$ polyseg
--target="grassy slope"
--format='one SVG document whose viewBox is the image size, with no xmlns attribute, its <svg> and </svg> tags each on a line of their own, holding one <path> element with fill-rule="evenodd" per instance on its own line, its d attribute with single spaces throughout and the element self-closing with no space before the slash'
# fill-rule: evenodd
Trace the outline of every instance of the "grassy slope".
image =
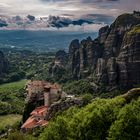
<svg viewBox="0 0 140 140">
<path fill-rule="evenodd" d="M 14 92 L 18 92 L 19 89 L 23 88 L 27 81 L 28 80 L 21 80 L 21 81 L 9 83 L 8 84 L 4 84 L 0 85 L 0 93 L 5 92 L 9 93 Z"/>
<path fill-rule="evenodd" d="M 0 124 L 0 128 L 3 128 L 7 126 L 11 126 L 15 124 L 17 122 L 21 120 L 22 116 L 20 115 L 11 114 L 9 115 L 0 116 L 0 121 L 1 119 Z"/>
<path fill-rule="evenodd" d="M 1 115 L 14 114 L 22 114 L 24 105 L 24 97 L 25 99 L 24 95 L 25 91 L 24 90 L 25 82 L 26 84 L 27 80 L 21 80 L 21 81 L 5 84 L 0 85 L 0 113 Z"/>
</svg>

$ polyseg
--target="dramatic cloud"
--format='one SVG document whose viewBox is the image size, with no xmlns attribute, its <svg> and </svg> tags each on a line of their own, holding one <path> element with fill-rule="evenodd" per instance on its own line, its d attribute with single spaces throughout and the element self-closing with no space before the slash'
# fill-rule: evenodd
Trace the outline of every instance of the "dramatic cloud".
<svg viewBox="0 0 140 140">
<path fill-rule="evenodd" d="M 17 15 L 26 17 L 28 15 L 32 15 L 36 17 L 46 17 L 50 15 L 61 16 L 67 17 L 72 19 L 73 20 L 80 19 L 80 18 L 93 21 L 100 26 L 101 23 L 106 24 L 110 23 L 120 14 L 126 12 L 131 12 L 134 10 L 139 10 L 140 0 L 91 0 L 0 0 L 0 15 L 1 17 L 6 16 L 15 16 Z"/>
<path fill-rule="evenodd" d="M 66 14 L 75 15 L 77 16 L 83 14 L 106 14 L 112 16 L 116 16 L 121 13 L 124 12 L 130 12 L 134 10 L 139 10 L 140 0 L 96 0 L 0 0 L 0 10 L 1 14 L 14 15 L 24 15 L 33 14 L 37 16 L 43 15 L 42 16 L 50 15 L 55 15 Z"/>
</svg>

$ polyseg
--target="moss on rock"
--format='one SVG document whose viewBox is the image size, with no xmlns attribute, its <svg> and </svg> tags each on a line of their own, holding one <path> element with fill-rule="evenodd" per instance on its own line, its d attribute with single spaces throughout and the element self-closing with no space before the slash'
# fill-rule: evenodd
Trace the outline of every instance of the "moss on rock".
<svg viewBox="0 0 140 140">
<path fill-rule="evenodd" d="M 132 14 L 125 13 L 127 14 L 123 14 L 118 17 L 113 24 L 113 26 L 117 27 L 131 25 L 135 25 L 140 23 L 140 18 L 138 18 Z"/>
<path fill-rule="evenodd" d="M 128 33 L 129 35 L 134 34 L 140 33 L 140 24 L 138 25 L 133 27 Z"/>
</svg>

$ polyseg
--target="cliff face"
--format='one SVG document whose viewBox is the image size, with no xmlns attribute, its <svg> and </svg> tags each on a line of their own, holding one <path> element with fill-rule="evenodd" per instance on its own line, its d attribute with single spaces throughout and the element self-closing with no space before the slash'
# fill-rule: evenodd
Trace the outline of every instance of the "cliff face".
<svg viewBox="0 0 140 140">
<path fill-rule="evenodd" d="M 139 84 L 140 82 L 140 26 L 136 26 L 138 27 L 133 27 L 130 31 L 125 34 L 122 45 L 120 49 L 120 52 L 117 58 L 118 68 L 119 66 L 119 71 L 120 77 L 119 75 L 120 84 L 124 86 L 131 86 L 131 84 Z"/>
<path fill-rule="evenodd" d="M 140 24 L 140 17 L 137 16 L 133 14 L 124 14 L 120 16 L 119 16 L 111 26 L 106 26 L 100 29 L 99 31 L 99 35 L 97 39 L 93 40 L 89 37 L 87 39 L 83 40 L 80 42 L 77 40 L 73 40 L 69 48 L 69 59 L 68 64 L 64 65 L 65 68 L 69 68 L 71 74 L 74 79 L 87 78 L 87 77 L 91 79 L 96 85 L 100 87 L 103 86 L 107 87 L 108 90 L 119 87 L 123 88 L 128 88 L 134 86 L 132 85 L 140 84 Z"/>
<path fill-rule="evenodd" d="M 68 59 L 68 55 L 65 51 L 61 50 L 56 53 L 54 62 L 52 63 L 50 67 L 49 72 L 53 78 L 56 74 L 57 75 L 56 80 L 59 80 L 66 71 L 66 67 L 67 63 L 69 60 Z"/>
<path fill-rule="evenodd" d="M 0 75 L 7 72 L 8 70 L 8 62 L 3 53 L 0 51 Z"/>
</svg>

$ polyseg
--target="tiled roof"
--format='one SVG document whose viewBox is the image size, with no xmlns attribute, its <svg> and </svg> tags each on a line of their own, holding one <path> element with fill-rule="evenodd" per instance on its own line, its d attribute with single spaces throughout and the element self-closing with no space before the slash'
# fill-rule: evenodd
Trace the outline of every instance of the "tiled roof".
<svg viewBox="0 0 140 140">
<path fill-rule="evenodd" d="M 31 115 L 31 118 L 30 116 L 22 126 L 21 129 L 25 128 L 26 129 L 32 129 L 38 126 L 44 126 L 48 124 L 48 123 L 44 118 L 44 114 L 46 113 L 47 109 L 47 107 L 45 106 L 40 106 L 42 107 L 37 107 L 36 109 L 32 111 L 30 115 Z M 39 119 L 35 118 L 38 117 L 39 117 Z"/>
<path fill-rule="evenodd" d="M 47 106 L 41 106 L 39 107 L 38 107 L 31 112 L 30 115 L 43 115 L 41 114 L 47 111 Z"/>
<path fill-rule="evenodd" d="M 32 117 L 29 117 L 25 123 L 20 127 L 22 128 L 26 128 L 27 129 L 34 128 L 36 126 L 37 122 L 35 118 L 31 116 Z"/>
<path fill-rule="evenodd" d="M 38 120 L 40 121 L 36 120 L 37 119 L 32 116 L 31 117 L 29 117 L 25 123 L 21 126 L 21 129 L 25 129 L 23 128 L 28 129 L 32 129 L 38 126 L 46 126 L 48 123 L 48 121 L 44 120 Z"/>
</svg>

